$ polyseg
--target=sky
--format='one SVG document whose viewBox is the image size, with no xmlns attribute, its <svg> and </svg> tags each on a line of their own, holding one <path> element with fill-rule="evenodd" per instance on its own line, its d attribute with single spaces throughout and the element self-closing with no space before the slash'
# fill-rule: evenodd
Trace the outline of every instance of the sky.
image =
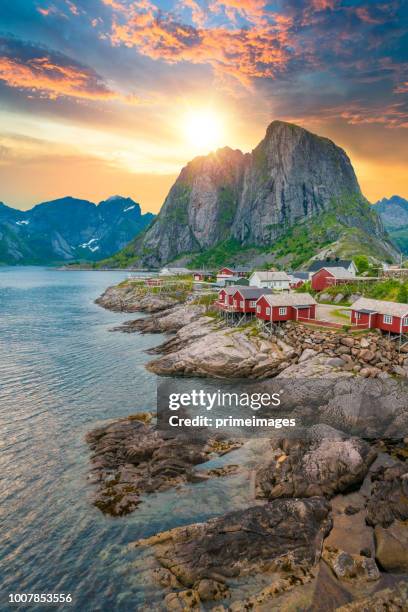
<svg viewBox="0 0 408 612">
<path fill-rule="evenodd" d="M 191 159 L 224 145 L 250 152 L 264 136 L 268 124 L 276 119 L 293 122 L 331 139 L 348 151 L 364 194 L 371 202 L 395 194 L 408 198 L 408 1 L 375 2 L 368 0 L 112 0 L 14 0 L 0 5 L 0 201 L 24 210 L 39 202 L 69 195 L 97 202 L 115 194 L 132 197 L 147 211 L 157 212 L 181 168 Z"/>
</svg>

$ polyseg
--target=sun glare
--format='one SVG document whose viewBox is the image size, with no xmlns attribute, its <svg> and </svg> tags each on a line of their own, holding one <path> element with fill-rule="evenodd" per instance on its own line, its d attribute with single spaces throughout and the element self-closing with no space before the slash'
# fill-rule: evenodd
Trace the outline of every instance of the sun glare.
<svg viewBox="0 0 408 612">
<path fill-rule="evenodd" d="M 204 110 L 200 111 L 192 111 L 185 117 L 184 124 L 184 129 L 186 140 L 196 149 L 204 153 L 219 147 L 225 145 L 224 138 L 224 132 L 221 117 L 211 110 Z"/>
</svg>

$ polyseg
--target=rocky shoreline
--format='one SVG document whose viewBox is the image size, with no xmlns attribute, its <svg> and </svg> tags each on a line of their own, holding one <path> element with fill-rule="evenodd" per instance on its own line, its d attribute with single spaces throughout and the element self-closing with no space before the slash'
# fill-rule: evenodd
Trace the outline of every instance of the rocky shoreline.
<svg viewBox="0 0 408 612">
<path fill-rule="evenodd" d="M 210 458 L 255 442 L 205 437 L 193 442 L 161 435 L 146 417 L 130 417 L 88 433 L 87 441 L 93 453 L 91 478 L 98 491 L 93 503 L 104 512 L 116 516 L 135 511 L 146 495 L 220 476 L 224 477 L 251 468 L 253 487 L 253 505 L 201 523 L 178 527 L 135 543 L 138 548 L 149 547 L 155 558 L 153 577 L 163 592 L 163 605 L 166 610 L 259 611 L 281 610 L 398 611 L 408 610 L 408 439 L 397 438 L 408 418 L 406 397 L 396 392 L 398 378 L 407 378 L 408 360 L 389 339 L 373 333 L 349 334 L 286 324 L 270 336 L 250 325 L 230 329 L 198 303 L 168 303 L 168 298 L 156 297 L 151 301 L 125 289 L 111 288 L 97 301 L 101 306 L 129 312 L 142 311 L 152 314 L 118 328 L 125 332 L 169 333 L 169 339 L 149 352 L 161 355 L 146 366 L 159 375 L 262 379 L 266 387 L 274 378 L 291 380 L 289 399 L 295 406 L 299 391 L 296 380 L 304 392 L 303 379 L 333 381 L 323 400 L 310 396 L 311 405 L 323 423 L 312 426 L 303 439 L 263 439 L 252 467 L 232 461 L 216 471 L 204 469 Z M 365 439 L 347 432 L 351 414 L 346 410 L 351 384 L 369 379 L 378 389 L 373 391 L 373 428 L 381 412 L 389 437 Z M 375 392 L 381 398 L 376 405 Z"/>
<path fill-rule="evenodd" d="M 137 288 L 125 286 L 111 287 L 97 300 L 98 304 L 109 309 L 130 312 L 142 311 L 150 314 L 144 318 L 128 321 L 114 331 L 149 333 L 165 333 L 171 335 L 163 344 L 152 349 L 150 353 L 163 355 L 147 364 L 148 369 L 161 376 L 198 376 L 218 378 L 266 378 L 287 372 L 288 376 L 303 369 L 306 377 L 338 372 L 365 377 L 386 377 L 390 375 L 408 376 L 408 355 L 404 346 L 400 354 L 395 341 L 374 332 L 353 334 L 325 329 L 318 329 L 289 322 L 276 329 L 272 336 L 259 330 L 254 320 L 237 328 L 230 328 L 220 319 L 206 315 L 205 307 L 194 303 L 192 299 L 180 303 L 175 298 L 163 295 L 139 295 Z"/>
</svg>

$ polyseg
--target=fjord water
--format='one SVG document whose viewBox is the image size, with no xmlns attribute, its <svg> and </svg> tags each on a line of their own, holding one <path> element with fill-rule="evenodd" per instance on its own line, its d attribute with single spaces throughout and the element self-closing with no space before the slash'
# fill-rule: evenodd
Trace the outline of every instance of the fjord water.
<svg viewBox="0 0 408 612">
<path fill-rule="evenodd" d="M 109 329 L 136 315 L 109 312 L 94 304 L 94 300 L 105 288 L 126 278 L 125 272 L 68 272 L 38 268 L 0 268 L 0 546 L 0 610 L 8 609 L 9 593 L 72 593 L 73 603 L 58 609 L 93 610 L 150 610 L 162 600 L 162 593 L 150 580 L 149 566 L 152 560 L 149 552 L 134 548 L 131 543 L 158 531 L 205 518 L 248 503 L 246 483 L 235 478 L 193 485 L 149 497 L 133 515 L 115 519 L 105 516 L 90 503 L 92 488 L 87 481 L 89 454 L 84 439 L 86 432 L 101 423 L 137 412 L 154 409 L 156 402 L 156 377 L 143 367 L 149 358 L 144 351 L 162 341 L 162 336 L 110 333 Z M 13 606 L 23 609 L 44 609 L 39 604 L 27 606 Z"/>
</svg>

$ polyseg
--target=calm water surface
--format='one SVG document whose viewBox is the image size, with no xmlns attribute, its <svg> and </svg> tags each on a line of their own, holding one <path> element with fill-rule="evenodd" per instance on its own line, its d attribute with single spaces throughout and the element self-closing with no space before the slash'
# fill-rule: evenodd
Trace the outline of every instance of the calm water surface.
<svg viewBox="0 0 408 612">
<path fill-rule="evenodd" d="M 150 580 L 151 552 L 135 549 L 130 543 L 160 530 L 206 518 L 248 504 L 248 483 L 243 477 L 221 479 L 151 496 L 129 517 L 114 519 L 104 516 L 88 502 L 93 488 L 86 482 L 89 454 L 83 439 L 87 431 L 107 420 L 154 408 L 156 401 L 156 377 L 145 370 L 144 365 L 149 358 L 144 351 L 162 341 L 162 336 L 110 333 L 108 329 L 133 316 L 109 312 L 95 305 L 94 300 L 105 288 L 126 278 L 124 272 L 67 272 L 38 268 L 0 268 L 0 578 L 0 610 L 8 609 L 8 593 L 72 593 L 73 604 L 58 609 L 93 610 L 150 610 L 162 600 L 162 593 Z M 33 605 L 29 609 L 42 609 Z"/>
</svg>

